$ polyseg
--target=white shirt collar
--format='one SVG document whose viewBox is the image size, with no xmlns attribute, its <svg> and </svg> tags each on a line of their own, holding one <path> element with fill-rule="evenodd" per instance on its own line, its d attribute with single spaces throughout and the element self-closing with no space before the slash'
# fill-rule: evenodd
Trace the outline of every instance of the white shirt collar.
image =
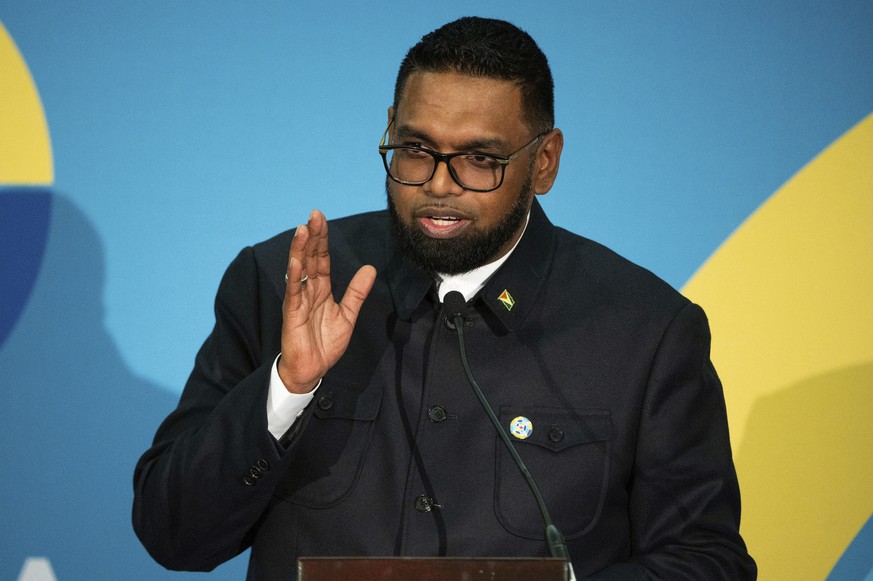
<svg viewBox="0 0 873 581">
<path fill-rule="evenodd" d="M 451 291 L 460 291 L 468 302 L 487 282 L 509 257 L 518 245 L 526 230 L 530 215 L 528 212 L 522 234 L 510 250 L 499 259 L 467 272 L 457 275 L 448 275 L 437 273 L 434 277 L 437 283 L 438 298 L 442 302 L 446 294 Z"/>
</svg>

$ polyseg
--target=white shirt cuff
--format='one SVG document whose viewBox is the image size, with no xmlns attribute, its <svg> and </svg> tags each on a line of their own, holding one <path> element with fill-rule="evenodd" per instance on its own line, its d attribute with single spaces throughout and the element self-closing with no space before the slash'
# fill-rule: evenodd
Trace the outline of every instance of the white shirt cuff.
<svg viewBox="0 0 873 581">
<path fill-rule="evenodd" d="M 278 361 L 281 354 L 273 361 L 267 403 L 267 427 L 271 434 L 278 440 L 287 432 L 313 398 L 315 392 L 320 385 L 321 379 L 310 393 L 302 394 L 290 393 L 283 383 L 278 373 Z"/>
</svg>

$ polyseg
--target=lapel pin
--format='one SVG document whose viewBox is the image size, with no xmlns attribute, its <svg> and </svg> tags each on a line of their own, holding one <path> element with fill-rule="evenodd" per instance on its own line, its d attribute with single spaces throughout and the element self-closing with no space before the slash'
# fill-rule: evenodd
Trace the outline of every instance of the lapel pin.
<svg viewBox="0 0 873 581">
<path fill-rule="evenodd" d="M 515 305 L 515 301 L 508 291 L 508 290 L 504 289 L 502 293 L 499 295 L 498 300 L 506 307 L 507 311 L 511 311 L 514 305 Z"/>
<path fill-rule="evenodd" d="M 519 416 L 510 421 L 510 432 L 515 438 L 523 440 L 527 438 L 532 434 L 533 426 L 530 420 L 523 416 Z"/>
</svg>

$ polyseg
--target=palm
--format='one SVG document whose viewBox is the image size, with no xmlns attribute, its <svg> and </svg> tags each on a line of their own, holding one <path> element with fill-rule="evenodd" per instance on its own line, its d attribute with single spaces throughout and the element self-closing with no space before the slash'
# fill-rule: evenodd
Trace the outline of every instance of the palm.
<svg viewBox="0 0 873 581">
<path fill-rule="evenodd" d="M 301 393 L 309 391 L 340 358 L 347 348 L 361 306 L 372 287 L 376 273 L 372 266 L 363 266 L 353 278 L 341 301 L 335 302 L 331 291 L 327 228 L 326 220 L 320 212 L 314 210 L 307 225 L 299 227 L 290 248 L 286 290 L 283 306 L 282 355 L 279 368 L 280 377 L 289 390 Z"/>
</svg>

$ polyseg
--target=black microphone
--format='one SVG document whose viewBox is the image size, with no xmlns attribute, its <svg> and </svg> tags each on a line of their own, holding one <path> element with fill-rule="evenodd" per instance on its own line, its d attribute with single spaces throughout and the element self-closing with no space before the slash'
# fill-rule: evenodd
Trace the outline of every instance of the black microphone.
<svg viewBox="0 0 873 581">
<path fill-rule="evenodd" d="M 448 326 L 454 330 L 456 327 L 455 319 L 459 317 L 463 321 L 468 309 L 466 302 L 462 294 L 458 291 L 450 291 L 445 296 L 443 300 L 443 308 Z"/>
<path fill-rule="evenodd" d="M 474 392 L 528 485 L 533 493 L 545 524 L 545 535 L 549 550 L 552 557 L 563 559 L 570 562 L 569 554 L 563 536 L 554 524 L 551 518 L 543 498 L 535 481 L 499 421 L 491 406 L 472 374 L 467 360 L 464 339 L 463 327 L 468 307 L 462 294 L 457 291 L 449 291 L 444 298 L 444 311 L 447 323 L 452 328 L 456 330 L 458 336 L 461 361 L 468 380 Z"/>
</svg>

